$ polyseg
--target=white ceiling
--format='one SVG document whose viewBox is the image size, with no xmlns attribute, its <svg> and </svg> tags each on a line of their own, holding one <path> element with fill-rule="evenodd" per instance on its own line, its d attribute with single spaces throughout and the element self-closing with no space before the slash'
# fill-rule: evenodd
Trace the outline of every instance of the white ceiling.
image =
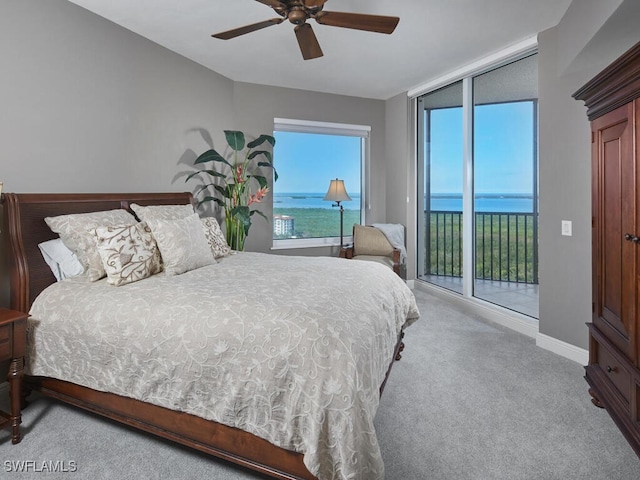
<svg viewBox="0 0 640 480">
<path fill-rule="evenodd" d="M 272 18 L 279 18 L 269 6 L 253 0 L 69 0 L 87 9 L 233 80 L 261 84 L 378 99 L 386 99 L 530 37 L 559 23 L 572 0 L 328 0 L 323 10 L 397 16 L 401 19 L 394 33 L 387 35 L 322 25 L 310 20 L 324 54 L 321 58 L 304 61 L 301 56 L 292 25 L 286 22 L 227 41 L 211 38 L 211 34 Z"/>
</svg>

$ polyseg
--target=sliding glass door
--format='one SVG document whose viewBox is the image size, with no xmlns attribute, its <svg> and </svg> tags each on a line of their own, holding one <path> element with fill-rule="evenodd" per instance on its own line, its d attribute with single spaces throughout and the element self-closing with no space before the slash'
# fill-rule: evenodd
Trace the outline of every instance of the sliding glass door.
<svg viewBox="0 0 640 480">
<path fill-rule="evenodd" d="M 420 238 L 418 274 L 419 278 L 462 293 L 463 249 L 462 203 L 463 183 L 462 169 L 463 165 L 463 140 L 462 81 L 418 98 L 420 117 L 419 137 L 422 148 L 422 165 L 419 189 L 422 193 L 423 213 L 418 219 Z"/>
<path fill-rule="evenodd" d="M 538 245 L 537 124 L 538 114 L 537 91 L 537 55 L 533 55 L 474 77 L 467 78 L 418 98 L 418 189 L 424 196 L 424 209 L 418 217 L 418 278 L 455 291 L 466 296 L 473 296 L 532 317 L 538 318 Z"/>
<path fill-rule="evenodd" d="M 478 76 L 473 79 L 473 168 L 475 255 L 474 295 L 479 298 L 538 318 L 537 231 L 538 222 L 537 145 L 537 56 L 532 56 Z"/>
</svg>

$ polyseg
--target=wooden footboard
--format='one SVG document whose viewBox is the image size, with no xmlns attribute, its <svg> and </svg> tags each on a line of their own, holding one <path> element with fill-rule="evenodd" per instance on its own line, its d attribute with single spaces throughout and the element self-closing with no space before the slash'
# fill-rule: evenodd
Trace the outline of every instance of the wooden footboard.
<svg viewBox="0 0 640 480">
<path fill-rule="evenodd" d="M 60 380 L 42 377 L 30 377 L 25 378 L 27 388 L 64 402 L 170 440 L 279 479 L 288 480 L 318 480 L 304 467 L 302 454 L 280 448 L 252 434 L 189 414 L 175 411 L 129 398 L 109 393 L 101 392 Z"/>
</svg>

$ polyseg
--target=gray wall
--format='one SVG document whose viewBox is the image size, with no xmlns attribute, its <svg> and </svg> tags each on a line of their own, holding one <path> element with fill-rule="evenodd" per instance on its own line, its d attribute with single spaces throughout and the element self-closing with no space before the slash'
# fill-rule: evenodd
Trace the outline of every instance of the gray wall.
<svg viewBox="0 0 640 480">
<path fill-rule="evenodd" d="M 405 92 L 386 100 L 385 116 L 386 128 L 386 192 L 386 222 L 405 224 L 405 242 L 407 246 L 408 260 L 406 264 L 406 278 L 414 280 L 416 273 L 415 257 L 417 205 L 416 194 L 416 164 L 412 147 L 414 123 L 409 113 L 410 102 Z"/>
<path fill-rule="evenodd" d="M 591 222 L 590 129 L 583 105 L 570 96 L 592 76 L 586 73 L 564 77 L 557 73 L 557 29 L 551 29 L 539 35 L 539 164 L 540 212 L 539 235 L 539 332 L 586 349 L 588 336 L 585 322 L 590 321 L 591 307 Z M 572 220 L 573 237 L 561 236 L 561 220 Z"/>
<path fill-rule="evenodd" d="M 233 82 L 64 0 L 3 0 L 0 12 L 0 57 L 3 63 L 0 78 L 0 178 L 7 192 L 66 192 L 183 191 L 189 189 L 178 173 L 188 168 L 180 162 L 191 163 L 197 152 L 207 147 L 201 135 L 190 130 L 197 127 L 220 133 L 234 121 Z M 8 305 L 8 282 L 4 255 L 0 259 L 0 305 Z"/>
<path fill-rule="evenodd" d="M 198 126 L 216 134 L 233 122 L 234 112 L 232 101 L 233 82 L 64 0 L 3 0 L 0 22 L 0 56 L 3 64 L 0 89 L 0 130 L 1 174 L 7 191 L 23 192 L 136 191 L 185 191 L 184 181 L 174 181 L 181 160 L 189 156 L 189 149 L 202 150 L 206 145 L 199 134 L 189 131 Z"/>
<path fill-rule="evenodd" d="M 540 172 L 540 318 L 539 329 L 541 333 L 583 348 L 588 348 L 588 333 L 585 325 L 591 318 L 591 176 L 590 126 L 583 103 L 574 100 L 571 95 L 610 63 L 640 40 L 640 29 L 636 26 L 640 15 L 640 2 L 629 0 L 608 3 L 595 0 L 574 0 L 559 25 L 539 34 L 539 66 L 540 130 L 539 134 Z M 561 220 L 573 220 L 573 237 L 561 237 Z M 585 37 L 582 25 L 589 27 L 590 35 Z"/>
</svg>

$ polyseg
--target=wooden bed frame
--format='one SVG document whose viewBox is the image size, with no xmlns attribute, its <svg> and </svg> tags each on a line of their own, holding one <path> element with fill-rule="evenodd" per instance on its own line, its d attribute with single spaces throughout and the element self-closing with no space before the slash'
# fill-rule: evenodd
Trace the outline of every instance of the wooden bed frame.
<svg viewBox="0 0 640 480">
<path fill-rule="evenodd" d="M 288 480 L 318 480 L 304 467 L 302 454 L 278 447 L 252 434 L 192 415 L 109 393 L 101 392 L 57 379 L 25 376 L 24 397 L 32 390 L 120 422 L 279 479 Z M 57 237 L 45 223 L 44 217 L 75 213 L 81 213 L 122 208 L 130 211 L 129 204 L 134 203 L 142 205 L 180 204 L 194 203 L 191 193 L 85 194 L 9 194 L 3 194 L 5 243 L 10 277 L 10 295 L 11 309 L 28 312 L 34 299 L 45 288 L 56 281 L 39 250 L 38 244 Z M 403 346 L 402 333 L 396 346 L 395 359 L 399 359 Z M 386 377 L 380 388 L 382 394 L 393 360 Z"/>
</svg>

